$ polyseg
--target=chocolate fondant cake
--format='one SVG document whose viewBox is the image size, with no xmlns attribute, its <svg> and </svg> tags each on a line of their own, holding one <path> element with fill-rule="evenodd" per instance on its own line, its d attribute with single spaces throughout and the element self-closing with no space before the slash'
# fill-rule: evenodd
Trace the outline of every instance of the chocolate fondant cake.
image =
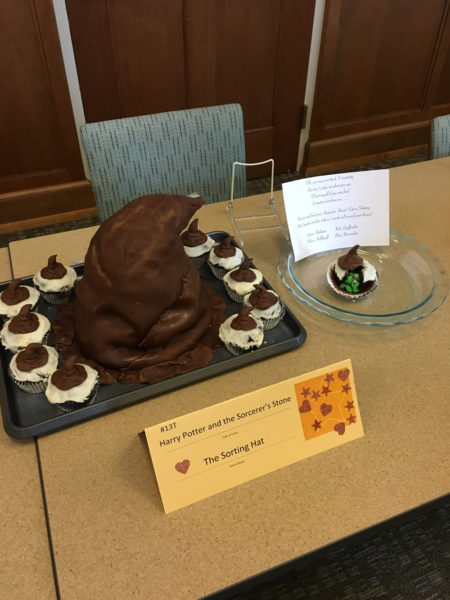
<svg viewBox="0 0 450 600">
<path fill-rule="evenodd" d="M 128 204 L 103 223 L 93 238 L 86 255 L 83 277 L 76 286 L 74 299 L 61 307 L 53 326 L 55 344 L 64 355 L 77 354 L 86 362 L 99 369 L 101 381 L 144 382 L 152 383 L 209 364 L 213 349 L 218 343 L 218 327 L 225 318 L 225 302 L 204 285 L 195 266 L 185 253 L 180 234 L 203 203 L 204 199 L 169 195 L 150 195 L 138 198 Z"/>
</svg>

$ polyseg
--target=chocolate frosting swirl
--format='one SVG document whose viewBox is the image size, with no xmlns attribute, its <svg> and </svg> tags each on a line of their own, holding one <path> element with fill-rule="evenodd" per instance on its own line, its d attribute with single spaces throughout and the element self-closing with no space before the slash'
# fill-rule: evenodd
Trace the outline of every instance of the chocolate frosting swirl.
<svg viewBox="0 0 450 600">
<path fill-rule="evenodd" d="M 15 334 L 19 334 L 30 333 L 37 330 L 39 326 L 39 319 L 36 313 L 31 312 L 32 304 L 27 304 L 22 306 L 19 313 L 12 318 L 8 326 L 10 332 Z"/>
<path fill-rule="evenodd" d="M 48 362 L 48 351 L 41 343 L 30 343 L 25 349 L 18 353 L 16 360 L 17 367 L 20 371 L 29 372 L 44 365 Z"/>
<path fill-rule="evenodd" d="M 1 295 L 1 299 L 6 305 L 11 306 L 18 304 L 23 301 L 29 298 L 30 294 L 28 289 L 24 286 L 20 286 L 21 280 L 19 279 L 13 279 L 9 284 L 7 288 L 3 291 Z"/>
<path fill-rule="evenodd" d="M 244 306 L 246 307 L 241 308 L 237 316 L 231 321 L 230 326 L 233 329 L 237 330 L 248 331 L 254 329 L 257 325 L 256 321 L 250 316 L 250 312 L 253 310 L 252 307 Z"/>
<path fill-rule="evenodd" d="M 250 294 L 249 299 L 250 304 L 255 308 L 262 310 L 264 310 L 274 305 L 278 300 L 277 296 L 271 293 L 261 284 L 254 284 L 255 291 Z"/>
<path fill-rule="evenodd" d="M 181 234 L 181 239 L 184 245 L 188 247 L 193 247 L 201 245 L 205 243 L 207 239 L 207 235 L 203 232 L 198 229 L 198 220 L 196 217 L 190 224 L 187 230 Z"/>
<path fill-rule="evenodd" d="M 87 377 L 87 373 L 84 367 L 80 364 L 76 364 L 77 359 L 77 355 L 70 355 L 65 361 L 61 367 L 52 374 L 51 379 L 52 384 L 59 389 L 64 391 L 75 387 L 83 383 Z"/>
<path fill-rule="evenodd" d="M 62 279 L 67 272 L 67 270 L 63 264 L 56 261 L 56 254 L 49 257 L 47 266 L 42 269 L 40 273 L 43 278 L 52 280 L 55 279 Z"/>
<path fill-rule="evenodd" d="M 214 253 L 220 258 L 226 258 L 234 256 L 236 253 L 236 249 L 232 242 L 232 237 L 226 237 L 222 242 L 214 247 Z"/>
<path fill-rule="evenodd" d="M 362 258 L 357 254 L 357 250 L 359 249 L 359 245 L 356 245 L 350 249 L 347 253 L 338 258 L 338 264 L 341 269 L 346 270 L 353 270 L 361 266 L 362 266 L 363 262 Z"/>
<path fill-rule="evenodd" d="M 230 273 L 230 278 L 238 282 L 251 282 L 255 280 L 256 276 L 254 272 L 250 267 L 250 265 L 253 259 L 251 258 L 247 258 L 241 264 L 238 269 L 234 270 Z"/>
</svg>

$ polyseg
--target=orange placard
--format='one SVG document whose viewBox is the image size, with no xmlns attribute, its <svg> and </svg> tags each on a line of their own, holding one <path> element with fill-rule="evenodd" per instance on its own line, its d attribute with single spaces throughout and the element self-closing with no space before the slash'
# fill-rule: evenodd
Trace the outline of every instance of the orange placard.
<svg viewBox="0 0 450 600">
<path fill-rule="evenodd" d="M 206 408 L 144 429 L 165 511 L 170 512 L 293 463 L 363 436 L 363 430 L 357 400 L 351 362 L 346 360 Z"/>
<path fill-rule="evenodd" d="M 357 418 L 353 393 L 353 388 L 350 384 L 350 376 L 351 372 L 348 367 L 330 371 L 301 383 L 294 384 L 295 391 L 305 440 L 309 440 L 333 431 L 341 435 L 345 434 L 346 429 L 357 422 Z"/>
</svg>

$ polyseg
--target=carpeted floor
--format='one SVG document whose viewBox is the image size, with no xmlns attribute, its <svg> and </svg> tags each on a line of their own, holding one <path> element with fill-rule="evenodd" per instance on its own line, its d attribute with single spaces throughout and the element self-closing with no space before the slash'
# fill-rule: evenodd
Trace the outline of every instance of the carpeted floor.
<svg viewBox="0 0 450 600">
<path fill-rule="evenodd" d="M 304 568 L 291 570 L 270 582 L 254 586 L 242 593 L 237 592 L 229 596 L 228 600 L 450 600 L 450 501 L 450 497 L 439 507 L 398 524 L 394 524 L 358 543 L 350 543 L 338 551 L 331 552 L 310 563 Z"/>
</svg>

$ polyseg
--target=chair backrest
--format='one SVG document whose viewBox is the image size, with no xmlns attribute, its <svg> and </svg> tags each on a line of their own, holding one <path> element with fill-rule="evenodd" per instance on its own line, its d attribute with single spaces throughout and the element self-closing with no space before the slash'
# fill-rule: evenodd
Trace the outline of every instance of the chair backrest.
<svg viewBox="0 0 450 600">
<path fill-rule="evenodd" d="M 429 154 L 431 159 L 441 158 L 443 157 L 450 156 L 450 115 L 445 115 L 434 118 L 431 122 L 430 139 L 430 150 Z"/>
<path fill-rule="evenodd" d="M 124 205 L 138 196 L 154 193 L 186 194 L 198 192 L 208 203 L 229 199 L 233 161 L 245 162 L 245 147 L 242 108 L 238 103 L 216 106 L 167 112 L 85 124 L 81 128 L 81 137 L 90 173 L 91 182 L 101 222 L 105 220 Z M 235 182 L 235 188 L 240 196 L 246 196 L 246 180 L 245 169 L 241 169 Z"/>
</svg>

